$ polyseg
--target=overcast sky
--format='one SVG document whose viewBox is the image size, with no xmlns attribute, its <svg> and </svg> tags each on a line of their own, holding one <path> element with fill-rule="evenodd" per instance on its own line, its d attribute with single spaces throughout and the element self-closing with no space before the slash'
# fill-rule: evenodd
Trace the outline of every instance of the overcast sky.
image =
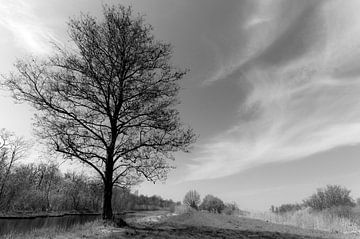
<svg viewBox="0 0 360 239">
<path fill-rule="evenodd" d="M 299 202 L 320 187 L 330 184 L 341 184 L 351 189 L 353 197 L 360 197 L 360 161 L 358 157 L 360 151 L 360 1 L 354 0 L 302 1 L 282 0 L 180 0 L 135 0 L 131 1 L 47 0 L 0 0 L 0 73 L 5 74 L 9 73 L 15 60 L 32 54 L 45 57 L 52 53 L 51 42 L 69 44 L 66 21 L 82 12 L 87 12 L 101 18 L 101 3 L 114 3 L 131 4 L 136 12 L 144 13 L 146 21 L 154 26 L 154 35 L 158 39 L 170 42 L 174 47 L 174 65 L 191 70 L 182 83 L 180 112 L 183 121 L 191 125 L 199 135 L 199 139 L 190 154 L 176 154 L 176 170 L 171 173 L 165 184 L 143 184 L 139 189 L 140 193 L 156 194 L 179 201 L 189 189 L 197 189 L 203 197 L 209 192 L 227 201 L 236 201 L 241 208 L 267 209 L 273 204 Z M 0 128 L 5 128 L 30 138 L 32 110 L 25 105 L 15 105 L 6 92 L 0 91 Z"/>
</svg>

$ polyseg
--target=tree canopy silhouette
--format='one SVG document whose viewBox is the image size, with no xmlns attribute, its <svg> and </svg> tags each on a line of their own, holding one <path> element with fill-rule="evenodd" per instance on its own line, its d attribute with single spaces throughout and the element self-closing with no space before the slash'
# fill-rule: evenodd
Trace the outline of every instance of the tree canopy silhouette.
<svg viewBox="0 0 360 239">
<path fill-rule="evenodd" d="M 37 111 L 34 125 L 37 133 L 54 150 L 63 154 L 66 158 L 77 159 L 93 168 L 101 177 L 104 183 L 103 212 L 103 219 L 111 219 L 113 215 L 111 204 L 113 186 L 135 176 L 144 178 L 154 182 L 164 178 L 171 167 L 168 162 L 176 151 L 188 152 L 190 145 L 196 140 L 192 128 L 182 125 L 176 106 L 178 102 L 179 82 L 186 72 L 176 68 L 169 62 L 173 52 L 170 44 L 155 40 L 151 26 L 145 23 L 143 17 L 138 15 L 134 16 L 130 7 L 104 5 L 103 10 L 103 20 L 84 14 L 69 21 L 69 36 L 74 44 L 70 47 L 56 46 L 56 53 L 46 59 L 19 60 L 16 64 L 17 71 L 8 76 L 5 83 L 10 89 L 17 100 L 30 103 Z"/>
</svg>

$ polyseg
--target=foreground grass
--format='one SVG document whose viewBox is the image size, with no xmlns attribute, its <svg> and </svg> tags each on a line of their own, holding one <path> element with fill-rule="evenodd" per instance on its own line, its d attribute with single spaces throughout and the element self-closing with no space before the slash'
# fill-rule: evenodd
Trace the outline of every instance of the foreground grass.
<svg viewBox="0 0 360 239">
<path fill-rule="evenodd" d="M 86 223 L 82 225 L 76 225 L 72 227 L 67 229 L 61 228 L 50 228 L 36 229 L 32 231 L 25 233 L 13 233 L 2 236 L 0 238 L 5 239 L 31 239 L 35 238 L 40 239 L 60 239 L 75 238 L 73 239 L 80 238 L 111 238 L 108 236 L 114 232 L 118 232 L 124 229 L 118 229 L 112 225 L 104 225 L 103 221 L 98 220 L 92 222 Z"/>
<path fill-rule="evenodd" d="M 359 234 L 355 235 L 350 235 L 337 234 L 314 230 L 307 230 L 292 226 L 281 225 L 255 219 L 202 212 L 194 211 L 175 216 L 165 216 L 157 221 L 151 220 L 141 220 L 132 222 L 131 227 L 125 228 L 117 228 L 113 225 L 104 225 L 102 221 L 96 221 L 82 225 L 79 225 L 67 230 L 59 229 L 45 229 L 37 230 L 24 234 L 17 234 L 7 235 L 2 238 L 12 238 L 16 239 L 25 238 L 52 238 L 56 239 L 77 238 L 85 238 L 92 239 L 99 238 L 103 239 L 140 238 L 191 238 L 195 239 L 212 238 L 257 238 L 280 239 L 321 239 L 319 238 L 328 239 L 348 239 L 359 238 Z M 155 216 L 149 216 L 150 219 Z"/>
<path fill-rule="evenodd" d="M 267 221 L 278 224 L 291 225 L 302 228 L 309 229 L 319 230 L 332 232 L 345 233 L 360 233 L 360 226 L 352 220 L 344 217 L 340 217 L 326 212 L 312 212 L 309 208 L 301 210 L 279 214 L 268 212 L 250 212 L 249 217 L 262 220 Z"/>
</svg>

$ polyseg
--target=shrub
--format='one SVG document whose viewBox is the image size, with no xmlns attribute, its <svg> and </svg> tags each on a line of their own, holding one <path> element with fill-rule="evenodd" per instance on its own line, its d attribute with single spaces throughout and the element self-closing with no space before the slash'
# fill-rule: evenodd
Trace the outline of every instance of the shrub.
<svg viewBox="0 0 360 239">
<path fill-rule="evenodd" d="M 298 204 L 283 204 L 278 207 L 271 206 L 273 207 L 271 207 L 271 212 L 276 213 L 283 213 L 295 211 L 300 210 L 302 209 L 302 205 Z"/>
<path fill-rule="evenodd" d="M 348 206 L 352 207 L 355 206 L 354 200 L 350 197 L 350 193 L 351 191 L 345 188 L 338 185 L 329 185 L 325 188 L 321 188 L 316 190 L 318 191 L 314 194 L 308 199 L 304 201 L 304 205 L 316 210 L 323 210 L 329 208 L 341 206 Z"/>
<path fill-rule="evenodd" d="M 220 213 L 224 210 L 225 206 L 225 205 L 222 200 L 212 195 L 206 195 L 204 199 L 203 200 L 202 204 L 200 205 L 200 209 L 209 211 L 210 212 L 215 212 Z"/>
<path fill-rule="evenodd" d="M 241 212 L 236 203 L 234 202 L 230 203 L 227 203 L 225 206 L 224 210 L 222 212 L 227 215 L 235 215 L 237 216 L 241 214 Z"/>
<path fill-rule="evenodd" d="M 190 190 L 185 196 L 183 202 L 186 205 L 197 210 L 199 206 L 200 202 L 200 197 L 199 193 L 195 190 Z"/>
</svg>

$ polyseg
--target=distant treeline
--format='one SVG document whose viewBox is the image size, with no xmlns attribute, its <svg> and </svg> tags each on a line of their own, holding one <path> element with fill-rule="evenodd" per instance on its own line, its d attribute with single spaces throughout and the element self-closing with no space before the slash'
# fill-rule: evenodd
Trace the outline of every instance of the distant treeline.
<svg viewBox="0 0 360 239">
<path fill-rule="evenodd" d="M 62 174 L 57 165 L 51 164 L 25 164 L 16 166 L 7 164 L 5 160 L 0 160 L 0 212 L 4 214 L 15 212 L 63 212 L 70 211 L 93 212 L 100 212 L 102 207 L 103 193 L 103 185 L 101 181 L 75 172 Z M 153 210 L 174 208 L 176 203 L 171 200 L 165 200 L 158 196 L 147 196 L 134 194 L 127 188 L 115 188 L 113 194 L 113 208 L 115 212 L 120 212 L 126 210 Z"/>
</svg>

